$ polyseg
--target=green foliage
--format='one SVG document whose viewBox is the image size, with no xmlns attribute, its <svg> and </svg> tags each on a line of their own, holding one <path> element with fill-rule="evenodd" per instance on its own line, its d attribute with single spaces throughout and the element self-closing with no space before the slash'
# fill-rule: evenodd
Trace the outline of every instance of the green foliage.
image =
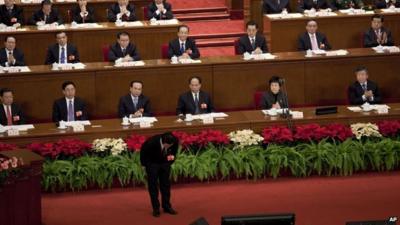
<svg viewBox="0 0 400 225">
<path fill-rule="evenodd" d="M 270 175 L 274 178 L 287 173 L 296 176 L 308 176 L 315 173 L 319 175 L 328 175 L 337 174 L 346 176 L 358 171 L 367 169 L 376 171 L 393 170 L 400 166 L 400 140 L 385 138 L 383 139 L 369 139 L 361 141 L 349 139 L 343 142 L 334 142 L 323 140 L 317 143 L 299 144 L 294 146 L 278 145 L 270 145 L 265 149 L 260 146 L 250 146 L 242 148 L 235 148 L 231 146 L 217 146 L 210 145 L 200 151 L 183 151 L 179 149 L 171 169 L 171 180 L 176 181 L 183 178 L 196 179 L 201 181 L 213 179 L 228 179 L 233 175 L 238 178 L 259 179 L 266 175 Z M 57 191 L 69 189 L 74 191 L 78 191 L 89 187 L 96 186 L 103 188 L 110 188 L 116 181 L 122 186 L 133 184 L 142 184 L 146 182 L 145 172 L 140 163 L 140 154 L 136 152 L 127 152 L 117 156 L 107 155 L 109 156 L 86 155 L 76 159 L 66 160 L 46 160 L 43 166 L 43 179 L 42 184 L 45 191 Z"/>
<path fill-rule="evenodd" d="M 304 156 L 298 151 L 293 147 L 273 145 L 269 145 L 266 153 L 265 158 L 267 162 L 267 166 L 269 173 L 273 178 L 277 178 L 280 173 L 285 170 L 289 169 L 291 173 L 295 176 L 302 176 L 306 175 L 306 161 Z"/>
</svg>

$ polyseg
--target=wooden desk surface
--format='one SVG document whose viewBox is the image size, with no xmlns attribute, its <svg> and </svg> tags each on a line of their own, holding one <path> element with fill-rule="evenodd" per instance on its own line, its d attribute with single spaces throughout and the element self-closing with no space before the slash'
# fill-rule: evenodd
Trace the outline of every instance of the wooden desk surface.
<svg viewBox="0 0 400 225">
<path fill-rule="evenodd" d="M 286 125 L 287 122 L 285 118 L 265 116 L 260 110 L 257 111 L 239 111 L 226 113 L 230 116 L 224 119 L 216 119 L 214 124 L 205 125 L 198 121 L 194 121 L 190 123 L 184 122 L 177 122 L 175 116 L 167 116 L 157 117 L 158 122 L 155 122 L 153 127 L 149 128 L 139 128 L 138 125 L 122 126 L 120 119 L 98 120 L 91 121 L 92 125 L 85 127 L 85 132 L 78 132 L 74 133 L 70 128 L 66 130 L 60 130 L 52 123 L 35 124 L 35 129 L 34 129 L 15 137 L 9 137 L 5 134 L 0 134 L 0 142 L 19 144 L 19 145 L 31 143 L 35 141 L 41 142 L 52 141 L 68 138 L 76 138 L 88 141 L 92 141 L 97 138 L 113 137 L 116 138 L 125 138 L 131 134 L 152 135 L 175 130 L 183 131 L 191 133 L 206 129 L 216 129 L 228 132 L 243 129 L 252 129 L 260 133 L 265 127 L 275 125 Z M 315 116 L 315 107 L 301 108 L 294 109 L 304 112 L 304 119 L 292 119 L 293 125 L 311 123 L 327 124 L 328 123 L 338 123 L 349 124 L 359 122 L 371 122 L 385 120 L 400 119 L 400 103 L 395 104 L 390 104 L 391 109 L 388 114 L 378 114 L 374 111 L 368 112 L 351 112 L 344 106 L 339 106 L 337 114 Z"/>
<path fill-rule="evenodd" d="M 362 47 L 362 34 L 370 28 L 371 14 L 355 15 L 351 15 L 343 14 L 339 12 L 335 12 L 339 16 L 321 17 L 317 17 L 313 18 L 307 17 L 298 18 L 272 19 L 265 14 L 263 18 L 264 30 L 264 34 L 270 41 L 271 51 L 276 52 L 297 51 L 297 42 L 299 35 L 305 32 L 306 22 L 311 19 L 315 19 L 318 24 L 318 31 L 324 33 L 327 37 L 328 41 L 331 45 L 333 49 L 357 48 Z M 379 13 L 385 16 L 384 26 L 390 29 L 394 40 L 397 45 L 400 41 L 400 13 Z"/>
<path fill-rule="evenodd" d="M 144 82 L 144 94 L 150 98 L 153 111 L 158 114 L 174 113 L 179 95 L 188 90 L 187 79 L 195 74 L 203 78 L 202 89 L 210 94 L 216 109 L 224 111 L 254 108 L 253 94 L 257 91 L 266 91 L 268 81 L 274 74 L 285 78 L 290 102 L 294 106 L 314 105 L 347 104 L 347 87 L 355 80 L 354 69 L 360 65 L 366 66 L 370 74 L 370 79 L 378 82 L 384 101 L 395 102 L 400 102 L 400 96 L 398 66 L 400 59 L 400 53 L 386 54 L 378 54 L 370 49 L 349 49 L 349 55 L 330 57 L 321 56 L 306 58 L 303 52 L 296 52 L 278 53 L 275 60 L 244 61 L 241 56 L 201 58 L 202 63 L 198 64 L 173 65 L 167 60 L 145 60 L 145 66 L 118 68 L 109 63 L 87 63 L 86 69 L 66 71 L 52 71 L 49 66 L 32 66 L 30 73 L 5 73 L 0 75 L 0 83 L 2 87 L 8 87 L 14 90 L 14 101 L 21 105 L 30 121 L 49 121 L 51 117 L 52 104 L 56 98 L 62 97 L 61 84 L 66 80 L 73 80 L 77 86 L 77 95 L 85 100 L 87 104 L 90 118 L 108 118 L 116 116 L 118 103 L 120 97 L 129 93 L 129 84 L 131 80 L 140 80 Z"/>
</svg>

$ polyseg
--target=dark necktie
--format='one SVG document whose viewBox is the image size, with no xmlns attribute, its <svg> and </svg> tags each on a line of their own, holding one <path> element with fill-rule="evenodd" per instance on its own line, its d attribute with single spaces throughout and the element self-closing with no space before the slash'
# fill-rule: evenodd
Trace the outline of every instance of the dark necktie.
<svg viewBox="0 0 400 225">
<path fill-rule="evenodd" d="M 126 55 L 126 48 L 123 48 L 122 51 L 123 57 L 127 56 Z"/>
<path fill-rule="evenodd" d="M 61 50 L 60 62 L 61 64 L 65 64 L 66 62 L 65 58 L 66 60 L 65 55 L 65 47 L 62 47 Z"/>
<path fill-rule="evenodd" d="M 251 38 L 251 45 L 253 50 L 255 50 L 256 47 L 255 42 L 255 38 Z"/>
<path fill-rule="evenodd" d="M 367 91 L 367 87 L 366 83 L 363 83 L 362 86 L 363 91 Z"/>
<path fill-rule="evenodd" d="M 195 114 L 200 114 L 200 109 L 199 104 L 198 93 L 193 94 L 195 95 L 194 101 L 195 103 Z"/>
<path fill-rule="evenodd" d="M 72 100 L 69 100 L 68 109 L 68 121 L 72 121 L 76 120 L 74 118 L 74 110 L 72 102 Z"/>
<path fill-rule="evenodd" d="M 134 97 L 133 100 L 134 106 L 136 111 L 138 102 L 138 97 Z"/>
<path fill-rule="evenodd" d="M 181 46 L 180 49 L 182 55 L 185 51 L 185 44 L 183 43 L 181 43 Z"/>
</svg>

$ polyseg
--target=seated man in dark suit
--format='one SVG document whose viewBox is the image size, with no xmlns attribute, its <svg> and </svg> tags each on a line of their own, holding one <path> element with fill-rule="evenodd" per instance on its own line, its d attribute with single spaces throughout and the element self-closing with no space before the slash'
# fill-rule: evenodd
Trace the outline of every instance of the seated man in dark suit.
<svg viewBox="0 0 400 225">
<path fill-rule="evenodd" d="M 269 81 L 269 90 L 264 93 L 263 94 L 260 101 L 260 105 L 262 109 L 269 109 L 274 108 L 276 109 L 287 108 L 287 103 L 284 98 L 284 95 L 280 89 L 281 85 L 281 78 L 276 76 L 273 76 Z"/>
<path fill-rule="evenodd" d="M 24 54 L 21 50 L 16 48 L 16 39 L 12 36 L 6 36 L 4 45 L 6 46 L 0 50 L 0 65 L 3 66 L 25 66 L 24 58 Z"/>
<path fill-rule="evenodd" d="M 264 36 L 260 34 L 258 34 L 258 24 L 253 21 L 249 21 L 246 25 L 247 31 L 247 35 L 240 37 L 238 45 L 238 52 L 241 54 L 247 52 L 250 54 L 258 54 L 267 53 L 268 51 L 267 43 Z"/>
<path fill-rule="evenodd" d="M 285 10 L 288 12 L 290 12 L 290 1 L 288 0 L 263 0 L 263 10 L 264 14 L 278 14 Z"/>
<path fill-rule="evenodd" d="M 363 0 L 333 0 L 333 3 L 338 10 L 345 9 L 353 8 L 362 9 L 364 6 Z"/>
<path fill-rule="evenodd" d="M 141 59 L 137 49 L 135 45 L 134 44 L 130 42 L 130 37 L 129 33 L 125 32 L 119 32 L 117 35 L 117 41 L 115 44 L 111 45 L 109 50 L 108 57 L 109 61 L 118 63 L 121 62 L 137 61 Z"/>
<path fill-rule="evenodd" d="M 13 26 L 18 27 L 24 24 L 23 11 L 23 9 L 15 4 L 15 0 L 5 0 L 3 5 L 1 5 L 0 10 L 0 23 L 4 24 L 8 26 Z"/>
<path fill-rule="evenodd" d="M 13 125 L 17 125 L 24 124 L 25 122 L 25 118 L 21 108 L 16 104 L 14 103 L 13 98 L 13 93 L 12 89 L 4 88 L 0 90 L 0 98 L 2 105 L 1 103 L 0 112 L 0 124 L 6 126 Z"/>
<path fill-rule="evenodd" d="M 87 5 L 87 0 L 78 0 L 78 4 L 76 4 L 72 7 L 71 11 L 72 15 L 72 21 L 76 22 L 77 23 L 92 23 L 96 22 L 95 19 L 94 8 L 90 6 Z"/>
<path fill-rule="evenodd" d="M 178 38 L 175 39 L 169 42 L 169 46 L 168 53 L 169 58 L 176 56 L 179 58 L 188 59 L 188 58 L 195 59 L 200 57 L 200 53 L 197 47 L 194 39 L 188 37 L 189 33 L 189 27 L 186 25 L 182 25 L 178 27 Z"/>
<path fill-rule="evenodd" d="M 120 98 L 118 109 L 118 115 L 120 118 L 127 117 L 135 117 L 148 116 L 152 116 L 152 114 L 150 106 L 150 99 L 142 94 L 143 83 L 140 81 L 132 81 L 130 84 L 130 94 L 124 96 Z"/>
<path fill-rule="evenodd" d="M 68 41 L 66 33 L 63 31 L 56 33 L 56 35 L 57 43 L 52 45 L 48 47 L 46 59 L 45 64 L 50 64 L 57 63 L 61 64 L 72 63 L 76 63 L 80 62 L 79 55 L 77 49 L 74 45 L 66 43 L 68 42 Z"/>
<path fill-rule="evenodd" d="M 388 8 L 393 5 L 394 7 L 399 8 L 400 8 L 400 1 L 396 0 L 374 0 L 375 8 L 379 9 L 383 9 Z"/>
<path fill-rule="evenodd" d="M 350 104 L 355 105 L 361 105 L 367 102 L 371 104 L 374 104 L 381 103 L 382 100 L 380 92 L 378 87 L 377 84 L 372 81 L 371 82 L 368 78 L 368 72 L 366 68 L 364 67 L 358 67 L 355 71 L 357 81 L 352 84 L 349 88 L 348 91 L 348 95 L 350 103 Z"/>
<path fill-rule="evenodd" d="M 313 8 L 318 11 L 318 10 L 323 9 L 330 9 L 333 11 L 337 10 L 336 9 L 331 3 L 329 0 L 301 0 L 298 2 L 298 6 L 297 11 L 300 13 L 304 13 L 305 10 L 310 10 Z"/>
<path fill-rule="evenodd" d="M 65 97 L 56 100 L 53 105 L 52 120 L 57 123 L 60 121 L 71 121 L 88 120 L 88 115 L 86 110 L 86 106 L 83 100 L 75 96 L 76 88 L 75 84 L 71 81 L 67 81 L 62 84 L 62 91 Z"/>
<path fill-rule="evenodd" d="M 379 15 L 377 14 L 372 16 L 371 21 L 371 28 L 367 31 L 364 34 L 363 43 L 365 48 L 366 47 L 375 47 L 379 45 L 386 46 L 393 46 L 394 42 L 392 36 L 391 31 L 383 27 L 384 18 L 383 15 Z"/>
<path fill-rule="evenodd" d="M 314 20 L 309 20 L 307 23 L 306 28 L 306 32 L 300 35 L 298 39 L 298 50 L 300 51 L 313 50 L 329 50 L 332 48 L 331 47 L 325 35 L 319 32 L 317 32 L 318 26 L 316 21 Z"/>
<path fill-rule="evenodd" d="M 113 3 L 108 10 L 108 19 L 110 22 L 123 21 L 135 21 L 137 20 L 135 14 L 135 9 L 133 4 L 129 4 L 129 0 L 118 0 L 118 3 Z"/>
<path fill-rule="evenodd" d="M 184 93 L 179 96 L 176 112 L 178 116 L 182 116 L 188 114 L 194 114 L 210 113 L 214 111 L 214 108 L 210 97 L 208 93 L 201 91 L 201 78 L 194 76 L 189 79 L 189 85 L 190 91 Z"/>
<path fill-rule="evenodd" d="M 153 18 L 158 19 L 156 20 L 167 19 L 171 19 L 173 18 L 172 7 L 171 9 L 171 4 L 166 2 L 165 0 L 154 0 L 147 8 L 147 17 L 149 20 Z"/>
<path fill-rule="evenodd" d="M 63 21 L 57 10 L 54 8 L 52 8 L 52 4 L 50 0 L 43 0 L 41 4 L 41 9 L 35 12 L 29 22 L 29 24 L 34 25 L 54 24 L 55 24 L 59 25 L 63 23 Z"/>
</svg>

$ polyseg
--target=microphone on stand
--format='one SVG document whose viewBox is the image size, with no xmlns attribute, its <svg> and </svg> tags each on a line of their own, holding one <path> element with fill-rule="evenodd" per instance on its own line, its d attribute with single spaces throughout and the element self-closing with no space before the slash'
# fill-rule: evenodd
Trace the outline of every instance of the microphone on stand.
<svg viewBox="0 0 400 225">
<path fill-rule="evenodd" d="M 288 96 L 286 88 L 286 82 L 284 78 L 280 78 L 279 81 L 280 87 L 281 85 L 281 89 L 283 96 L 283 102 L 286 107 L 283 108 L 282 116 L 286 119 L 288 128 L 292 130 L 293 128 L 292 119 L 290 115 L 290 110 L 289 105 Z"/>
</svg>

